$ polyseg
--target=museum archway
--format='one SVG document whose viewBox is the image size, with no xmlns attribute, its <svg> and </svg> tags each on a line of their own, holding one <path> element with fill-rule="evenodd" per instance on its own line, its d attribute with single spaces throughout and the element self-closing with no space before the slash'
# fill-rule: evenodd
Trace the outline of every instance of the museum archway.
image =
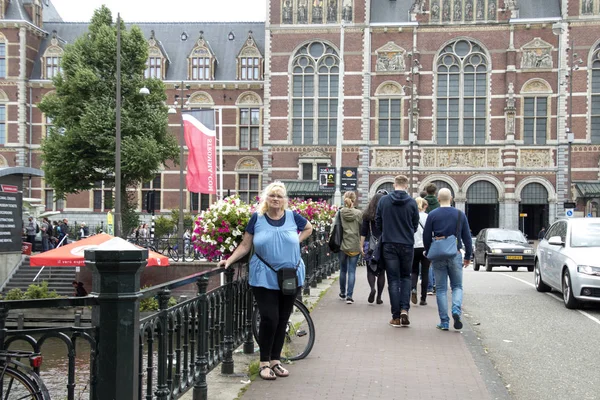
<svg viewBox="0 0 600 400">
<path fill-rule="evenodd" d="M 465 209 L 471 231 L 473 236 L 477 235 L 481 229 L 488 228 L 494 228 L 499 226 L 499 215 L 498 192 L 496 188 L 491 182 L 481 180 L 474 183 L 468 188 L 466 205 Z"/>
<path fill-rule="evenodd" d="M 549 214 L 548 191 L 542 184 L 533 182 L 528 184 L 522 189 L 520 197 L 521 199 L 519 206 L 519 228 L 528 238 L 533 240 L 537 239 L 538 232 L 544 227 L 548 228 L 549 222 Z M 526 217 L 521 217 L 522 214 L 526 214 Z"/>
</svg>

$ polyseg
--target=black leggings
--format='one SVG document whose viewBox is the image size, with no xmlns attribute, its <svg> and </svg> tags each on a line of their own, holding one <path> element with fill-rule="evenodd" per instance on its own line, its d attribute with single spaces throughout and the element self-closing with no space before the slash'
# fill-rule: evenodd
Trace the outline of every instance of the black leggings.
<svg viewBox="0 0 600 400">
<path fill-rule="evenodd" d="M 385 271 L 380 271 L 379 275 L 375 275 L 367 265 L 367 277 L 369 285 L 370 285 L 371 291 L 375 290 L 375 283 L 377 280 L 377 299 L 381 301 L 381 297 L 385 284 Z"/>
<path fill-rule="evenodd" d="M 260 287 L 251 287 L 257 304 L 260 315 L 260 322 L 258 342 L 260 349 L 260 362 L 267 362 L 273 360 L 280 360 L 281 353 L 284 343 L 287 324 L 293 308 L 294 301 L 297 295 L 283 295 L 280 290 L 273 290 Z"/>
<path fill-rule="evenodd" d="M 412 289 L 416 291 L 419 273 L 419 264 L 421 264 L 421 299 L 425 301 L 427 294 L 427 289 L 429 281 L 429 276 L 430 260 L 424 256 L 424 248 L 415 248 L 414 251 L 411 279 L 412 277 Z"/>
</svg>

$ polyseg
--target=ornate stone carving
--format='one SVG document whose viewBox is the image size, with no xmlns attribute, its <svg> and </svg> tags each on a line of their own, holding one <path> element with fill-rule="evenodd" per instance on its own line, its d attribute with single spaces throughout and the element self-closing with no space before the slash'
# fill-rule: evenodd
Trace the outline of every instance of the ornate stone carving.
<svg viewBox="0 0 600 400">
<path fill-rule="evenodd" d="M 499 166 L 500 162 L 500 152 L 496 149 L 475 149 L 471 150 L 455 149 L 423 149 L 421 163 L 423 167 L 430 168 L 494 168 Z"/>
<path fill-rule="evenodd" d="M 214 104 L 214 102 L 212 98 L 207 93 L 203 92 L 200 92 L 192 94 L 189 100 L 189 104 Z"/>
<path fill-rule="evenodd" d="M 438 0 L 434 0 L 431 5 L 431 11 L 430 9 L 431 17 L 431 21 L 434 22 L 439 22 L 440 16 L 440 9 Z"/>
<path fill-rule="evenodd" d="M 487 152 L 487 157 L 486 161 L 487 163 L 487 167 L 492 168 L 494 168 L 499 167 L 500 163 L 500 151 L 496 149 L 488 149 Z"/>
<path fill-rule="evenodd" d="M 404 157 L 402 150 L 375 150 L 376 167 L 383 167 L 394 168 L 403 167 L 404 161 L 403 163 Z"/>
<path fill-rule="evenodd" d="M 443 22 L 447 22 L 450 21 L 450 3 L 447 1 L 446 0 L 443 4 L 442 15 L 442 20 Z"/>
<path fill-rule="evenodd" d="M 240 159 L 237 164 L 235 170 L 238 171 L 242 170 L 249 171 L 247 170 L 256 171 L 262 171 L 261 167 L 259 163 L 255 158 L 251 157 L 245 157 L 241 159 Z"/>
<path fill-rule="evenodd" d="M 496 0 L 488 0 L 488 20 L 489 20 L 493 21 L 497 19 L 497 11 Z"/>
<path fill-rule="evenodd" d="M 465 21 L 473 21 L 473 0 L 467 0 L 465 6 Z"/>
<path fill-rule="evenodd" d="M 424 13 L 425 3 L 424 5 L 424 0 L 415 0 L 412 6 L 411 7 L 411 13 L 416 14 L 420 14 Z"/>
<path fill-rule="evenodd" d="M 515 99 L 514 95 L 515 95 L 514 87 L 514 83 L 510 82 L 508 86 L 508 92 L 507 103 L 506 108 L 509 109 L 514 110 L 515 108 Z"/>
<path fill-rule="evenodd" d="M 235 104 L 237 104 L 244 105 L 242 104 L 251 105 L 257 105 L 261 103 L 259 98 L 257 94 L 253 93 L 247 93 L 241 95 L 237 103 Z"/>
<path fill-rule="evenodd" d="M 293 22 L 293 8 L 292 4 L 290 0 L 286 0 L 283 2 L 282 9 L 282 24 L 292 24 Z"/>
<path fill-rule="evenodd" d="M 454 0 L 454 11 L 453 20 L 456 21 L 462 21 L 462 1 L 460 0 Z"/>
<path fill-rule="evenodd" d="M 330 23 L 336 23 L 338 18 L 338 5 L 337 0 L 329 0 L 327 10 L 327 22 Z"/>
<path fill-rule="evenodd" d="M 314 0 L 313 6 L 312 9 L 312 23 L 321 24 L 323 21 L 323 13 L 322 0 Z"/>
<path fill-rule="evenodd" d="M 522 91 L 524 93 L 551 93 L 552 91 L 551 87 L 544 81 L 540 79 L 535 79 L 526 83 Z"/>
<path fill-rule="evenodd" d="M 378 87 L 376 91 L 376 95 L 395 96 L 403 96 L 405 93 L 403 88 L 396 82 L 390 81 L 392 82 L 385 82 Z"/>
<path fill-rule="evenodd" d="M 476 17 L 477 20 L 483 20 L 484 18 L 484 8 L 485 6 L 483 0 L 477 0 L 477 4 Z"/>
<path fill-rule="evenodd" d="M 404 58 L 406 51 L 401 47 L 390 41 L 387 44 L 376 50 L 377 61 L 376 62 L 376 72 L 404 72 L 406 68 Z"/>
<path fill-rule="evenodd" d="M 550 69 L 553 67 L 552 52 L 552 45 L 544 41 L 540 38 L 536 38 L 521 48 L 522 53 L 521 62 L 521 69 Z"/>
<path fill-rule="evenodd" d="M 344 0 L 342 12 L 342 20 L 348 22 L 352 22 L 353 20 L 353 13 L 352 0 Z"/>
<path fill-rule="evenodd" d="M 526 168 L 545 168 L 553 166 L 553 160 L 550 153 L 546 150 L 523 149 L 519 151 L 519 166 Z"/>
<path fill-rule="evenodd" d="M 322 151 L 318 150 L 312 150 L 307 152 L 300 155 L 300 158 L 313 158 L 311 159 L 318 158 L 325 158 L 330 159 L 330 156 L 326 153 Z"/>
<path fill-rule="evenodd" d="M 249 30 L 247 39 L 238 56 L 241 57 L 257 57 L 262 58 L 262 55 L 259 50 L 253 37 L 253 32 Z"/>
<path fill-rule="evenodd" d="M 8 167 L 8 163 L 5 157 L 1 155 L 0 156 L 0 168 L 7 167 Z"/>
<path fill-rule="evenodd" d="M 306 24 L 308 21 L 308 11 L 307 0 L 300 0 L 298 5 L 297 18 L 297 22 L 300 24 Z"/>
<path fill-rule="evenodd" d="M 594 0 L 583 0 L 582 3 L 582 14 L 592 14 L 593 12 L 594 4 Z"/>
</svg>

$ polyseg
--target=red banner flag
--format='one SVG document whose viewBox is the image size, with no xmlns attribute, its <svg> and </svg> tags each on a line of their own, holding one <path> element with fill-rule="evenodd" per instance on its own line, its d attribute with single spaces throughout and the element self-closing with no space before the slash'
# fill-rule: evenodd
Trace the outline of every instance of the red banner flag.
<svg viewBox="0 0 600 400">
<path fill-rule="evenodd" d="M 187 171 L 186 182 L 187 190 L 195 193 L 216 194 L 216 140 L 214 110 L 210 109 L 202 109 L 183 113 L 184 129 L 185 142 L 188 148 Z"/>
</svg>

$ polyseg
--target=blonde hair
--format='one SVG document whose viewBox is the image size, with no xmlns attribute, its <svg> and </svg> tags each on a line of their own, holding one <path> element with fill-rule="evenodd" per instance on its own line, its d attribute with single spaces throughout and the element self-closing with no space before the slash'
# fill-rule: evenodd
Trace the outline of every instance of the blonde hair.
<svg viewBox="0 0 600 400">
<path fill-rule="evenodd" d="M 275 181 L 270 184 L 263 190 L 257 210 L 258 215 L 262 216 L 267 212 L 268 208 L 267 200 L 268 196 L 274 192 L 276 192 L 283 197 L 283 208 L 285 211 L 288 207 L 288 201 L 287 192 L 284 183 L 280 181 Z"/>
<path fill-rule="evenodd" d="M 351 191 L 347 191 L 349 192 L 345 192 L 343 197 L 344 199 L 344 205 L 347 207 L 352 207 L 353 205 L 356 201 L 356 196 L 355 192 Z"/>
<path fill-rule="evenodd" d="M 415 199 L 418 206 L 419 211 L 425 210 L 428 206 L 428 201 L 421 197 L 419 197 Z"/>
</svg>

